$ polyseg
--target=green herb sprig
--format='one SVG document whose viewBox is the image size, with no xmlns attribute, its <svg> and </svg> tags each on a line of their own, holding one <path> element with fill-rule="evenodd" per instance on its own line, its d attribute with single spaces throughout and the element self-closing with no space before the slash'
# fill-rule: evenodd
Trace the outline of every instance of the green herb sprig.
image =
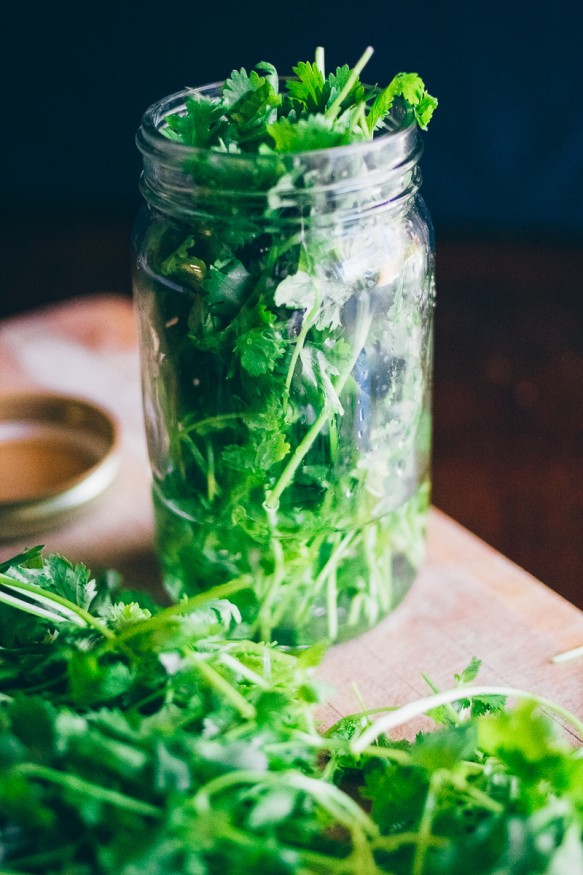
<svg viewBox="0 0 583 875">
<path fill-rule="evenodd" d="M 430 695 L 398 708 L 364 710 L 343 719 L 322 734 L 317 731 L 317 708 L 321 692 L 313 673 L 323 651 L 316 647 L 296 655 L 268 645 L 232 638 L 240 617 L 222 587 L 190 602 L 162 609 L 144 594 L 123 591 L 114 576 L 93 580 L 85 567 L 32 550 L 3 565 L 0 595 L 14 595 L 13 601 L 0 600 L 0 871 L 28 875 L 132 875 L 141 869 L 148 875 L 262 871 L 288 875 L 425 875 L 518 872 L 576 875 L 583 860 L 583 758 L 542 710 L 551 712 L 582 738 L 583 722 L 557 704 L 522 691 L 477 684 L 479 661 L 473 659 L 451 690 L 439 691 L 429 678 Z M 390 732 L 422 714 L 431 715 L 441 729 L 420 733 L 410 742 L 391 740 Z M 30 613 L 30 593 L 40 605 L 39 591 L 58 607 L 52 616 Z M 17 583 L 33 580 L 34 589 L 15 589 Z M 248 582 L 233 581 L 233 593 Z M 521 703 L 510 709 L 506 696 Z M 83 605 L 83 625 L 76 610 Z"/>
<path fill-rule="evenodd" d="M 384 89 L 362 83 L 360 75 L 374 52 L 370 45 L 352 68 L 344 65 L 326 74 L 323 47 L 316 49 L 316 61 L 299 62 L 293 69 L 294 77 L 285 80 L 283 93 L 275 66 L 265 62 L 259 64 L 249 73 L 243 68 L 233 71 L 224 84 L 221 98 L 211 98 L 195 91 L 187 98 L 185 112 L 168 116 L 163 132 L 170 138 L 186 145 L 234 153 L 243 152 L 300 152 L 333 147 L 370 139 L 383 127 L 396 99 L 401 99 L 418 125 L 425 130 L 439 101 L 426 92 L 423 80 L 417 73 L 398 73 Z"/>
<path fill-rule="evenodd" d="M 337 208 L 354 216 L 348 234 L 330 212 L 328 189 L 335 186 L 340 171 L 320 157 L 333 147 L 370 142 L 377 135 L 402 127 L 416 143 L 416 126 L 426 127 L 437 104 L 417 74 L 399 73 L 386 87 L 368 86 L 361 78 L 373 51 L 369 46 L 355 65 L 326 70 L 324 48 L 317 49 L 315 59 L 295 64 L 292 77 L 281 79 L 273 65 L 263 61 L 254 70 L 236 69 L 211 95 L 203 89 L 188 92 L 182 111 L 168 115 L 159 132 L 188 149 L 170 151 L 183 178 L 187 216 L 174 223 L 159 216 L 136 271 L 136 297 L 148 302 L 146 344 L 154 331 L 164 351 L 148 382 L 167 435 L 164 464 L 157 464 L 154 491 L 159 546 L 166 585 L 173 599 L 248 574 L 254 587 L 239 598 L 248 636 L 295 645 L 324 637 L 332 641 L 372 625 L 400 600 L 420 564 L 429 490 L 425 458 L 429 451 L 429 409 L 419 387 L 428 379 L 433 279 L 432 260 L 421 253 L 421 235 L 407 241 L 406 224 L 371 215 L 361 221 L 352 190 L 337 196 Z M 358 252 L 372 245 L 379 263 L 392 261 L 384 246 L 389 237 L 403 247 L 394 260 L 402 277 L 389 282 Z M 357 437 L 356 410 L 374 405 L 378 431 L 369 438 Z M 354 174 L 367 192 L 369 169 L 362 155 L 349 153 L 341 173 Z M 404 440 L 388 437 L 402 411 L 410 418 Z M 402 326 L 402 336 L 396 343 L 381 333 L 388 324 Z M 319 196 L 312 165 L 329 167 Z M 377 485 L 395 480 L 380 503 Z M 403 478 L 400 473 L 414 459 L 418 470 Z M 345 278 L 345 262 L 353 265 L 350 279 Z M 373 190 L 378 201 L 391 195 Z M 319 228 L 320 210 L 329 221 Z"/>
</svg>

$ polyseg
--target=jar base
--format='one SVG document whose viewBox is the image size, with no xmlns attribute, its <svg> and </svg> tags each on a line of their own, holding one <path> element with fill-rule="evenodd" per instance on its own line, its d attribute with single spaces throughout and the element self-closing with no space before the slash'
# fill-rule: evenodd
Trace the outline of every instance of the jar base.
<svg viewBox="0 0 583 875">
<path fill-rule="evenodd" d="M 183 509 L 168 500 L 155 484 L 153 494 L 159 554 L 165 588 L 173 600 L 203 592 L 247 573 L 255 583 L 253 589 L 239 591 L 233 599 L 243 618 L 234 635 L 272 642 L 292 648 L 309 646 L 320 641 L 335 643 L 355 637 L 373 627 L 399 604 L 411 587 L 423 560 L 429 488 L 424 482 L 401 507 L 351 530 L 336 531 L 331 529 L 318 546 L 318 552 L 298 551 L 299 538 L 277 540 L 271 551 L 261 544 L 243 556 L 235 550 L 237 541 L 232 524 L 223 531 L 207 523 L 199 524 Z"/>
</svg>

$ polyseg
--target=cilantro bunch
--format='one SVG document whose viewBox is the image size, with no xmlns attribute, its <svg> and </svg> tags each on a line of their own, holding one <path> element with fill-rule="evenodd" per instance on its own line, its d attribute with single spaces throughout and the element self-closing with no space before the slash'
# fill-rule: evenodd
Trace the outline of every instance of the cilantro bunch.
<svg viewBox="0 0 583 875">
<path fill-rule="evenodd" d="M 343 65 L 326 74 L 323 48 L 317 49 L 315 61 L 299 62 L 293 69 L 294 77 L 285 80 L 282 92 L 277 70 L 271 63 L 261 62 L 248 74 L 244 68 L 232 72 L 223 85 L 220 98 L 211 98 L 195 91 L 187 97 L 185 111 L 167 117 L 164 132 L 167 137 L 188 146 L 236 153 L 247 152 L 268 152 L 294 153 L 334 147 L 371 139 L 376 131 L 382 130 L 396 98 L 403 101 L 412 120 L 425 130 L 437 105 L 437 99 L 428 94 L 423 81 L 417 73 L 398 73 L 385 88 L 367 86 L 361 82 L 360 75 L 374 51 L 369 46 L 354 67 Z"/>
<path fill-rule="evenodd" d="M 316 728 L 320 691 L 312 673 L 321 651 L 312 648 L 297 656 L 274 647 L 231 637 L 240 617 L 228 597 L 250 584 L 238 579 L 203 595 L 163 609 L 142 593 L 124 591 L 114 573 L 94 581 L 85 567 L 32 550 L 0 566 L 0 871 L 14 875 L 145 875 L 267 872 L 285 875 L 439 875 L 445 873 L 575 875 L 583 865 L 583 758 L 539 709 L 541 705 L 581 736 L 583 723 L 559 706 L 517 690 L 476 685 L 479 661 L 475 660 L 456 679 L 456 687 L 441 693 L 428 679 L 431 695 L 403 707 L 356 712 L 320 734 Z M 416 735 L 414 742 L 393 741 L 388 733 L 420 714 L 429 714 L 442 728 Z M 507 709 L 505 696 L 519 697 L 521 705 Z"/>
<path fill-rule="evenodd" d="M 418 126 L 426 127 L 436 103 L 417 74 L 398 74 L 386 88 L 365 86 L 359 78 L 371 49 L 354 65 L 326 73 L 322 49 L 313 61 L 296 64 L 294 78 L 280 80 L 272 64 L 262 63 L 253 71 L 235 70 L 220 87 L 179 95 L 181 110 L 158 114 L 154 140 L 138 139 L 146 156 L 144 190 L 153 203 L 137 248 L 135 292 L 141 322 L 146 418 L 154 476 L 153 490 L 161 564 L 167 590 L 174 599 L 226 582 L 231 576 L 252 575 L 254 588 L 236 596 L 247 636 L 294 645 L 349 637 L 374 624 L 403 598 L 421 562 L 429 495 L 431 328 L 434 288 L 430 230 L 417 197 Z M 371 155 L 366 150 L 375 133 L 403 132 L 392 169 L 383 149 L 392 150 L 389 135 Z M 331 147 L 362 144 L 366 151 Z"/>
</svg>

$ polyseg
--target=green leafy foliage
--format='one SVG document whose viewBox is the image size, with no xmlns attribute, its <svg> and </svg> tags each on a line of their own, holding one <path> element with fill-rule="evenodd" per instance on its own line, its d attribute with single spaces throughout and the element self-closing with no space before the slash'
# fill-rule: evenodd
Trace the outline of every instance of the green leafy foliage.
<svg viewBox="0 0 583 875">
<path fill-rule="evenodd" d="M 277 318 L 261 303 L 252 312 L 249 317 L 249 323 L 251 327 L 239 334 L 235 341 L 234 348 L 239 355 L 242 367 L 252 376 L 259 376 L 274 370 L 277 362 L 285 352 L 285 343 L 279 331 L 273 328 Z"/>
<path fill-rule="evenodd" d="M 267 125 L 276 118 L 277 108 L 281 102 L 281 97 L 274 88 L 273 79 L 260 76 L 253 70 L 249 77 L 243 68 L 238 74 L 235 70 L 227 81 L 223 91 L 224 106 L 230 122 L 234 124 L 236 129 L 236 138 L 241 145 L 256 139 L 261 140 Z"/>
<path fill-rule="evenodd" d="M 0 865 L 3 872 L 84 875 L 195 873 L 264 871 L 274 873 L 429 875 L 508 872 L 574 875 L 581 870 L 583 831 L 583 760 L 531 698 L 515 708 L 472 717 L 471 699 L 457 725 L 418 735 L 413 741 L 395 741 L 379 732 L 375 744 L 359 749 L 359 740 L 370 723 L 367 713 L 346 717 L 321 736 L 315 730 L 315 711 L 321 693 L 312 673 L 324 651 L 321 645 L 295 655 L 272 646 L 231 637 L 240 615 L 226 598 L 246 583 L 239 580 L 181 604 L 144 609 L 104 577 L 94 582 L 100 617 L 87 613 L 85 624 L 30 615 L 25 591 L 2 610 L 30 625 L 29 641 L 43 633 L 34 654 L 37 683 L 32 691 L 18 664 L 31 665 L 29 645 L 8 648 L 0 635 Z M 46 601 L 59 599 L 64 570 L 70 594 L 87 588 L 88 570 L 37 552 L 5 566 L 1 586 L 27 575 L 27 563 L 35 565 Z M 457 678 L 460 701 L 476 677 L 477 659 Z M 580 721 L 559 709 L 580 730 Z"/>
<path fill-rule="evenodd" d="M 354 132 L 340 124 L 329 119 L 325 115 L 321 114 L 292 120 L 284 116 L 267 128 L 268 132 L 273 139 L 277 151 L 294 153 L 346 145 L 364 138 L 363 134 L 359 131 Z"/>
<path fill-rule="evenodd" d="M 186 111 L 185 115 L 177 114 L 168 117 L 167 121 L 168 127 L 167 134 L 170 138 L 189 146 L 205 148 L 211 145 L 221 134 L 224 129 L 224 125 L 220 105 L 204 97 L 194 94 L 186 100 Z"/>
<path fill-rule="evenodd" d="M 300 62 L 292 69 L 298 79 L 291 79 L 286 83 L 287 91 L 294 101 L 310 112 L 322 112 L 325 108 L 326 102 L 323 98 L 325 86 L 324 77 L 316 62 Z"/>
<path fill-rule="evenodd" d="M 372 439 L 366 410 L 378 403 L 380 419 L 391 417 L 388 375 L 369 373 L 369 344 L 377 364 L 382 360 L 384 340 L 372 336 L 386 320 L 391 291 L 379 290 L 381 270 L 369 266 L 357 245 L 332 225 L 323 234 L 317 227 L 320 212 L 333 222 L 336 205 L 356 217 L 369 169 L 359 150 L 349 151 L 339 171 L 325 153 L 327 149 L 371 141 L 374 133 L 366 122 L 379 90 L 362 84 L 362 71 L 371 53 L 368 49 L 356 64 L 326 71 L 322 49 L 313 61 L 300 61 L 281 85 L 275 67 L 264 61 L 253 70 L 235 69 L 212 99 L 199 95 L 161 130 L 175 138 L 184 130 L 184 145 L 205 143 L 204 149 L 184 150 L 186 206 L 193 178 L 193 210 L 176 222 L 160 219 L 161 229 L 144 248 L 149 271 L 139 271 L 158 347 L 149 382 L 164 434 L 155 436 L 165 458 L 156 467 L 154 491 L 159 546 L 166 586 L 173 598 L 190 595 L 238 576 L 253 575 L 253 592 L 237 595 L 245 636 L 293 645 L 336 639 L 372 625 L 401 599 L 420 563 L 429 496 L 425 465 L 420 461 L 395 500 L 392 487 L 384 488 L 384 506 L 378 488 L 391 477 L 388 448 L 404 442 Z M 409 98 L 418 100 L 414 87 L 395 89 L 401 105 L 394 121 L 410 125 L 412 117 L 403 109 Z M 420 459 L 428 450 L 415 440 L 416 422 L 409 427 L 410 458 Z M 423 399 L 406 399 L 420 419 Z M 380 391 L 373 399 L 370 385 L 375 379 Z M 377 106 L 378 132 L 385 117 Z M 346 276 L 344 247 L 352 267 Z M 364 183 L 352 186 L 352 174 Z"/>
<path fill-rule="evenodd" d="M 420 128 L 426 130 L 429 122 L 437 106 L 437 99 L 427 93 L 423 80 L 416 73 L 399 73 L 386 88 L 379 92 L 374 101 L 367 117 L 368 128 L 372 132 L 382 125 L 384 119 L 390 111 L 396 97 L 401 96 L 404 100 L 407 106 L 411 109 Z"/>
<path fill-rule="evenodd" d="M 301 61 L 293 67 L 294 77 L 285 81 L 285 94 L 279 93 L 279 78 L 276 68 L 268 62 L 261 62 L 249 73 L 243 68 L 233 70 L 223 85 L 220 98 L 212 100 L 195 92 L 187 99 L 184 112 L 169 116 L 164 131 L 169 137 L 190 146 L 233 151 L 258 151 L 265 149 L 283 153 L 295 153 L 338 146 L 370 138 L 383 124 L 397 96 L 402 99 L 421 128 L 425 131 L 438 101 L 427 93 L 422 79 L 414 73 L 399 73 L 384 90 L 367 87 L 361 83 L 359 72 L 373 52 L 368 49 L 354 69 L 345 64 L 325 76 L 317 61 Z"/>
</svg>

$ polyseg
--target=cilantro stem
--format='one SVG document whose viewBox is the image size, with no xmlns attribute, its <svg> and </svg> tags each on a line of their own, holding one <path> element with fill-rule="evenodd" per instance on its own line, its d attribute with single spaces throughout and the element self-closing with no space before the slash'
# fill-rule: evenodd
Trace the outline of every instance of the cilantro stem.
<svg viewBox="0 0 583 875">
<path fill-rule="evenodd" d="M 338 750 L 341 754 L 346 751 L 347 743 L 345 740 L 332 737 L 345 720 L 356 719 L 377 713 L 386 713 L 391 708 L 376 708 L 357 713 L 347 718 L 343 718 L 327 730 L 323 735 L 319 736 L 320 742 L 319 747 L 333 753 Z M 412 760 L 411 755 L 408 751 L 397 748 L 374 745 L 364 749 L 360 752 L 360 756 L 382 759 L 386 759 L 397 763 L 403 766 L 411 766 Z"/>
<path fill-rule="evenodd" d="M 190 434 L 183 431 L 178 433 L 177 443 L 182 445 L 192 460 L 196 464 L 205 479 L 207 475 L 207 467 L 203 456 Z M 183 478 L 187 477 L 184 455 L 179 449 L 177 455 L 179 460 L 178 465 L 180 473 Z"/>
<path fill-rule="evenodd" d="M 326 111 L 325 116 L 332 120 L 336 118 L 343 102 L 350 92 L 358 78 L 360 73 L 369 61 L 374 51 L 372 47 L 368 46 L 365 51 L 352 70 L 344 86 L 334 101 Z"/>
<path fill-rule="evenodd" d="M 351 752 L 356 755 L 360 753 L 377 739 L 380 735 L 390 731 L 438 707 L 457 701 L 474 697 L 495 696 L 513 697 L 532 701 L 564 719 L 583 740 L 583 722 L 569 711 L 551 700 L 527 691 L 511 687 L 478 685 L 474 686 L 462 686 L 415 700 L 380 718 L 351 743 Z"/>
<path fill-rule="evenodd" d="M 268 689 L 269 685 L 265 678 L 257 673 L 227 652 L 222 652 L 220 656 L 220 661 L 233 672 L 240 675 L 253 684 L 264 689 Z"/>
<path fill-rule="evenodd" d="M 31 598 L 43 605 L 53 607 L 55 611 L 61 610 L 61 615 L 35 607 L 33 611 L 28 603 L 12 599 L 6 594 L 0 592 L 0 599 L 25 611 L 61 622 L 68 620 L 81 625 L 87 625 L 96 629 L 105 637 L 114 637 L 114 633 L 86 610 L 67 599 L 34 584 L 18 580 L 0 573 L 0 584 L 12 590 L 25 592 Z"/>
<path fill-rule="evenodd" d="M 551 662 L 555 664 L 559 664 L 573 660 L 583 657 L 583 645 L 578 647 L 559 653 L 552 657 Z"/>
<path fill-rule="evenodd" d="M 334 547 L 331 553 L 315 579 L 312 587 L 304 593 L 304 597 L 298 609 L 298 616 L 302 618 L 313 603 L 314 599 L 320 592 L 329 575 L 334 573 L 340 560 L 345 554 L 359 533 L 353 530 L 346 533 Z M 279 610 L 273 618 L 274 626 L 277 622 L 285 611 L 286 606 L 280 604 Z M 329 634 L 334 626 L 334 622 L 328 616 L 329 630 Z M 333 636 L 330 640 L 334 640 Z"/>
<path fill-rule="evenodd" d="M 326 607 L 328 623 L 328 634 L 331 641 L 335 640 L 338 634 L 338 594 L 336 570 L 337 566 L 335 564 L 328 576 L 328 583 L 326 589 Z"/>
<path fill-rule="evenodd" d="M 256 715 L 256 708 L 218 672 L 211 666 L 201 654 L 194 651 L 189 654 L 189 659 L 192 663 L 212 687 L 220 694 L 231 703 L 242 716 L 247 719 L 254 719 Z"/>
<path fill-rule="evenodd" d="M 181 429 L 186 433 L 208 429 L 212 430 L 220 427 L 225 422 L 230 422 L 234 420 L 245 420 L 246 414 L 242 412 L 232 412 L 215 415 L 217 416 L 207 417 L 189 424 L 183 422 Z"/>
<path fill-rule="evenodd" d="M 405 751 L 393 748 L 385 747 L 379 745 L 376 745 L 365 748 L 360 755 L 389 760 L 404 766 L 411 766 L 411 756 Z"/>
<path fill-rule="evenodd" d="M 91 797 L 97 800 L 144 816 L 159 817 L 162 813 L 159 808 L 129 796 L 118 791 L 103 787 L 69 773 L 59 771 L 53 768 L 34 763 L 23 763 L 15 766 L 14 771 L 34 778 L 61 786 Z"/>
<path fill-rule="evenodd" d="M 342 725 L 348 721 L 356 721 L 377 714 L 384 714 L 388 712 L 397 711 L 399 706 L 387 706 L 385 707 L 381 707 L 368 709 L 364 709 L 358 712 L 351 713 L 345 717 L 342 717 L 326 730 L 323 737 L 327 737 L 336 733 L 341 729 Z M 367 720 L 368 726 L 371 722 Z"/>
<path fill-rule="evenodd" d="M 416 844 L 419 839 L 418 833 L 412 832 L 405 832 L 400 834 L 381 836 L 374 841 L 374 847 L 380 849 L 391 852 L 399 849 L 402 845 L 411 844 Z M 443 848 L 447 843 L 447 840 L 439 836 L 431 835 L 427 838 L 427 847 Z"/>
<path fill-rule="evenodd" d="M 331 466 L 333 469 L 337 466 L 339 457 L 339 440 L 337 419 L 335 415 L 330 418 L 329 433 L 330 454 L 331 462 Z"/>
<path fill-rule="evenodd" d="M 451 703 L 447 702 L 444 707 L 446 713 L 455 725 L 459 725 L 462 723 L 462 719 L 459 713 L 455 711 Z M 429 687 L 433 693 L 437 694 L 441 692 L 441 691 L 427 675 L 421 672 L 421 677 Z"/>
<path fill-rule="evenodd" d="M 341 858 L 311 849 L 293 845 L 289 843 L 284 844 L 278 839 L 279 846 L 283 851 L 288 849 L 304 863 L 312 868 L 298 868 L 298 875 L 308 875 L 312 870 L 330 873 L 335 872 L 339 875 L 356 875 L 356 871 L 351 864 L 351 858 Z M 245 848 L 257 848 L 257 837 L 231 824 L 227 827 L 221 823 L 219 835 L 220 839 Z M 8 875 L 23 875 L 15 872 Z M 5 875 L 1 871 L 0 875 Z"/>
<path fill-rule="evenodd" d="M 384 582 L 379 576 L 376 557 L 374 550 L 377 539 L 377 527 L 368 525 L 362 528 L 362 540 L 364 548 L 364 556 L 369 574 L 368 599 L 368 607 L 369 617 L 372 622 L 377 619 L 379 608 L 383 611 L 388 611 L 390 603 Z M 384 557 L 388 567 L 392 567 L 392 556 L 389 553 Z M 390 587 L 392 584 L 392 574 L 386 578 Z"/>
<path fill-rule="evenodd" d="M 219 491 L 215 474 L 215 468 L 214 451 L 212 441 L 207 438 L 205 442 L 207 451 L 207 498 L 212 502 Z"/>
<path fill-rule="evenodd" d="M 361 127 L 360 128 L 364 136 L 370 138 L 372 134 L 369 128 L 366 115 L 366 104 L 362 103 L 359 108 L 356 116 L 353 123 L 355 128 Z"/>
<path fill-rule="evenodd" d="M 353 799 L 334 785 L 323 782 L 318 778 L 313 778 L 291 770 L 287 772 L 268 772 L 248 770 L 230 771 L 211 780 L 196 793 L 192 803 L 200 814 L 207 814 L 211 812 L 211 797 L 239 784 L 266 785 L 277 785 L 286 786 L 299 790 L 317 801 L 343 826 L 352 834 L 361 829 L 370 836 L 376 837 L 379 831 L 377 825 Z"/>
<path fill-rule="evenodd" d="M 318 46 L 315 51 L 315 62 L 322 77 L 322 79 L 326 79 L 325 68 L 325 52 L 324 47 Z"/>
<path fill-rule="evenodd" d="M 314 323 L 319 310 L 319 300 L 306 315 L 303 322 L 301 330 L 297 337 L 286 377 L 284 391 L 284 410 L 286 406 L 289 398 L 291 385 L 298 359 L 304 346 L 307 335 Z"/>
<path fill-rule="evenodd" d="M 488 794 L 464 780 L 462 784 L 458 784 L 457 780 L 452 781 L 454 788 L 459 790 L 485 809 L 495 814 L 501 814 L 504 810 L 504 806 L 500 803 L 490 797 Z M 473 763 L 469 765 L 475 765 Z"/>
<path fill-rule="evenodd" d="M 262 640 L 269 641 L 271 637 L 271 633 L 277 624 L 273 617 L 268 616 L 273 602 L 285 577 L 285 559 L 282 546 L 276 528 L 275 511 L 267 507 L 266 511 L 272 531 L 271 546 L 274 562 L 274 567 L 267 590 L 260 595 L 260 606 L 258 616 L 258 623 Z M 285 600 L 283 606 L 285 610 Z"/>
<path fill-rule="evenodd" d="M 431 776 L 419 826 L 417 840 L 412 865 L 412 875 L 423 875 L 425 858 L 431 842 L 432 834 L 432 826 L 435 812 L 437 797 L 443 778 L 441 772 L 434 772 Z"/>
<path fill-rule="evenodd" d="M 62 614 L 57 614 L 32 604 L 0 591 L 0 602 L 8 605 L 24 612 L 40 618 L 53 620 L 58 623 L 64 622 L 68 619 Z"/>
<path fill-rule="evenodd" d="M 78 847 L 78 842 L 54 848 L 11 860 L 11 864 L 17 868 L 13 870 L 0 869 L 0 875 L 30 875 L 29 870 L 33 871 L 38 875 L 39 870 L 43 872 L 47 871 L 49 865 L 56 862 L 62 867 L 64 862 L 70 862 L 72 859 Z"/>
<path fill-rule="evenodd" d="M 330 411 L 330 406 L 328 402 L 324 402 L 322 410 L 295 450 L 272 490 L 268 494 L 263 505 L 268 511 L 277 510 L 280 497 L 292 480 L 298 468 L 319 434 L 329 417 Z M 345 369 L 340 375 L 334 386 L 336 396 L 340 395 L 360 355 L 372 321 L 369 304 L 368 296 L 363 295 L 358 302 L 357 330 L 352 357 Z"/>
<path fill-rule="evenodd" d="M 309 594 L 311 600 L 319 593 L 323 583 L 328 579 L 327 596 L 328 630 L 331 642 L 335 640 L 338 633 L 338 595 L 336 589 L 336 571 L 339 563 L 354 540 L 357 534 L 353 531 L 347 533 L 335 546 L 323 567 L 320 571 Z"/>
<path fill-rule="evenodd" d="M 108 642 L 108 646 L 115 646 L 141 634 L 147 634 L 154 628 L 163 627 L 169 619 L 185 614 L 191 613 L 201 606 L 209 602 L 230 597 L 237 592 L 252 587 L 252 580 L 250 576 L 244 575 L 223 584 L 219 585 L 168 607 L 144 621 L 137 622 L 123 629 Z"/>
</svg>

